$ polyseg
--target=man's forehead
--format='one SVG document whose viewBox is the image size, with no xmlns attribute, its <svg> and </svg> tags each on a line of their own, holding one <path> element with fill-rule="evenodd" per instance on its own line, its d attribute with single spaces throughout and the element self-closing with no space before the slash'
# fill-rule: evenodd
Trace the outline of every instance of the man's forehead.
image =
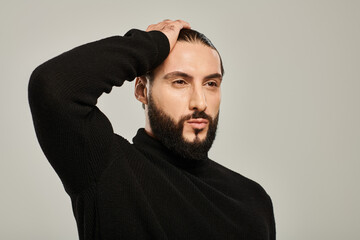
<svg viewBox="0 0 360 240">
<path fill-rule="evenodd" d="M 217 74 L 221 75 L 221 63 L 219 55 L 217 51 L 201 43 L 177 42 L 174 48 L 169 55 L 161 65 L 156 69 L 154 73 L 162 76 L 160 77 L 164 77 L 168 74 L 173 73 L 185 73 L 192 76 L 199 75 L 203 77 L 207 76 L 211 74 Z"/>
</svg>

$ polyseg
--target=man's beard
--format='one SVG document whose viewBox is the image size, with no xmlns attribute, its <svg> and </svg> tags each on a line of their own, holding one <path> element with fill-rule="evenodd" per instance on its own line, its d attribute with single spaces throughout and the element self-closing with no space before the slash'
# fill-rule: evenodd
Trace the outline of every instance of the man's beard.
<svg viewBox="0 0 360 240">
<path fill-rule="evenodd" d="M 193 114 L 184 116 L 176 123 L 163 111 L 157 107 L 150 93 L 149 97 L 148 108 L 148 115 L 151 128 L 154 135 L 159 141 L 169 149 L 186 159 L 199 160 L 207 159 L 207 154 L 215 138 L 218 122 L 219 112 L 214 119 L 206 114 L 204 111 L 200 112 L 195 110 Z M 184 122 L 192 118 L 192 119 L 199 118 L 208 119 L 208 130 L 205 139 L 201 140 L 199 139 L 198 134 L 202 131 L 206 131 L 203 129 L 193 129 L 196 137 L 193 142 L 186 141 L 183 136 Z"/>
</svg>

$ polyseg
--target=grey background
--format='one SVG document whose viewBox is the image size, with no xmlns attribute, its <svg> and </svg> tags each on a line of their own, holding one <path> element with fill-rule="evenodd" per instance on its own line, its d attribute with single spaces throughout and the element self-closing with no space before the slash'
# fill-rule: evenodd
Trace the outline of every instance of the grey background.
<svg viewBox="0 0 360 240">
<path fill-rule="evenodd" d="M 0 48 L 0 99 L 1 108 L 0 167 L 0 239 L 77 239 L 77 232 L 69 197 L 65 194 L 62 184 L 46 160 L 36 140 L 27 100 L 27 85 L 30 74 L 36 66 L 52 57 L 81 44 L 114 35 L 122 35 L 132 28 L 144 29 L 150 24 L 166 19 L 185 19 L 211 39 L 222 55 L 226 71 L 223 89 L 220 124 L 217 138 L 210 156 L 218 162 L 260 183 L 272 197 L 277 225 L 277 239 L 359 239 L 360 207 L 359 169 L 360 151 L 360 64 L 360 1 L 316 1 L 255 1 L 184 1 L 44 1 L 1 1 L 0 14 L 1 43 Z M 112 121 L 115 131 L 130 140 L 138 128 L 144 126 L 144 118 L 141 106 L 133 96 L 133 83 L 127 83 L 123 88 L 114 88 L 111 94 L 102 96 L 98 104 Z"/>
</svg>

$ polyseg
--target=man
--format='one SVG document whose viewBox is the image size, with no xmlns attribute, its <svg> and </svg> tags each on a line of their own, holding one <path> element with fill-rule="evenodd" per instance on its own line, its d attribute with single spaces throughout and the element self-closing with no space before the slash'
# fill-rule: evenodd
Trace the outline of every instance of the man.
<svg viewBox="0 0 360 240">
<path fill-rule="evenodd" d="M 80 239 L 275 239 L 275 226 L 271 199 L 258 184 L 210 160 L 206 155 L 215 137 L 220 103 L 220 89 L 223 73 L 222 62 L 216 49 L 204 35 L 192 30 L 188 22 L 165 20 L 148 27 L 147 31 L 131 30 L 123 37 L 117 36 L 86 44 L 64 53 L 39 66 L 32 74 L 29 85 L 29 100 L 38 139 L 47 158 L 61 179 L 71 199 Z M 110 92 L 113 86 L 121 86 L 123 81 L 135 79 L 135 96 L 144 106 L 146 118 L 145 129 L 140 129 L 131 144 L 119 135 L 114 134 L 110 123 L 106 117 L 95 105 L 101 94 Z"/>
</svg>

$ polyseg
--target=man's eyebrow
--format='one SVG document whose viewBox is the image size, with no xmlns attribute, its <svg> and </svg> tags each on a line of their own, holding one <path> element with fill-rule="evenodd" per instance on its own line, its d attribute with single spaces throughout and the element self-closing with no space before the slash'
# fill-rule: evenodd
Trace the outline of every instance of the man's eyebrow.
<svg viewBox="0 0 360 240">
<path fill-rule="evenodd" d="M 167 73 L 163 78 L 167 80 L 179 77 L 187 79 L 192 79 L 194 78 L 190 75 L 186 73 L 179 71 L 175 71 L 173 72 Z M 222 75 L 219 73 L 214 73 L 209 75 L 204 78 L 205 80 L 212 79 L 217 79 L 215 78 L 222 80 Z"/>
<path fill-rule="evenodd" d="M 186 73 L 179 71 L 175 71 L 173 72 L 168 73 L 162 78 L 167 79 L 171 79 L 179 77 L 189 79 L 190 79 L 194 78 Z"/>
<path fill-rule="evenodd" d="M 222 80 L 222 75 L 219 73 L 213 73 L 215 74 L 211 74 L 207 76 L 204 78 L 205 80 L 212 79 L 216 79 L 216 78 L 220 80 Z"/>
</svg>

